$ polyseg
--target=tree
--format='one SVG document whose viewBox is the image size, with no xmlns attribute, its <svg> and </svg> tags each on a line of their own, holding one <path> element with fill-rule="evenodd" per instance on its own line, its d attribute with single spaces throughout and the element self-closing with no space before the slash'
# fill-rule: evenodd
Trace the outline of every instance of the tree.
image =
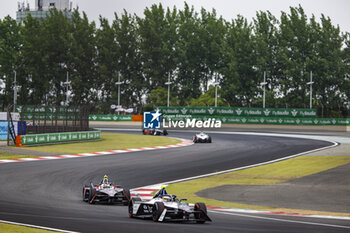
<svg viewBox="0 0 350 233">
<path fill-rule="evenodd" d="M 149 99 L 150 103 L 154 106 L 167 106 L 167 100 L 168 94 L 167 89 L 160 87 L 157 88 L 152 90 L 150 94 Z M 178 99 L 175 97 L 171 95 L 170 96 L 170 105 L 173 106 L 177 106 L 178 104 Z"/>
<path fill-rule="evenodd" d="M 66 80 L 67 65 L 69 61 L 70 45 L 70 25 L 66 16 L 64 16 L 62 12 L 55 9 L 51 10 L 46 19 L 42 22 L 43 28 L 43 32 L 42 36 L 45 38 L 44 43 L 40 46 L 42 46 L 45 52 L 43 59 L 44 64 L 46 65 L 45 69 L 41 71 L 43 73 L 43 77 L 47 80 L 49 80 L 50 88 L 49 92 L 46 95 L 46 103 L 48 104 L 59 105 L 65 101 L 65 87 L 63 84 Z"/>
<path fill-rule="evenodd" d="M 278 60 L 276 59 L 277 45 L 278 47 L 277 38 L 277 27 L 278 21 L 269 11 L 265 12 L 260 11 L 256 13 L 256 18 L 253 19 L 254 23 L 253 32 L 254 30 L 254 52 L 256 59 L 256 64 L 257 74 L 259 82 L 263 82 L 264 71 L 266 75 L 266 82 L 269 83 L 265 87 L 269 96 L 272 101 L 266 101 L 267 106 L 272 107 L 278 107 L 274 105 L 274 98 L 276 98 L 274 94 L 274 90 L 278 83 L 279 78 L 282 74 L 282 70 L 280 69 Z M 262 97 L 260 102 L 254 101 L 254 106 L 258 107 L 262 107 Z M 259 92 L 262 93 L 262 90 Z"/>
<path fill-rule="evenodd" d="M 196 99 L 192 98 L 190 104 L 190 106 L 215 106 L 215 87 L 211 85 L 206 93 L 202 94 L 199 98 Z M 221 88 L 218 88 L 218 95 L 217 102 L 217 106 L 227 106 L 227 104 L 221 97 L 221 92 L 222 94 Z"/>
<path fill-rule="evenodd" d="M 259 83 L 255 67 L 256 65 L 256 58 L 254 54 L 254 47 L 252 31 L 252 25 L 247 22 L 248 21 L 241 16 L 239 16 L 228 25 L 228 32 L 225 44 L 224 54 L 225 66 L 222 70 L 223 76 L 221 83 L 223 94 L 223 98 L 232 106 L 245 106 L 250 107 L 258 91 L 257 87 Z"/>
<path fill-rule="evenodd" d="M 71 36 L 70 55 L 67 65 L 67 70 L 69 72 L 73 94 L 73 104 L 78 105 L 92 103 L 97 100 L 99 86 L 97 85 L 96 74 L 96 51 L 95 47 L 96 43 L 95 41 L 96 29 L 94 22 L 90 23 L 85 13 L 83 13 L 83 17 L 81 19 L 79 12 L 75 10 L 72 16 L 71 31 L 70 38 Z"/>
<path fill-rule="evenodd" d="M 130 15 L 125 10 L 123 14 L 120 19 L 116 14 L 115 19 L 113 23 L 113 28 L 116 37 L 119 54 L 119 68 L 122 79 L 121 79 L 125 84 L 125 85 L 121 92 L 123 96 L 129 96 L 129 98 L 123 98 L 120 102 L 126 106 L 131 107 L 135 105 L 138 109 L 142 109 L 142 99 L 143 95 L 147 93 L 147 83 L 142 71 L 142 66 L 140 50 L 140 44 L 139 35 L 137 34 L 138 28 L 136 21 L 136 17 Z"/>
<path fill-rule="evenodd" d="M 309 80 L 309 73 L 311 69 L 310 64 L 310 59 L 313 53 L 313 46 L 311 41 L 313 30 L 311 30 L 307 17 L 302 7 L 300 6 L 297 8 L 290 7 L 290 14 L 288 15 L 284 12 L 282 12 L 281 19 L 281 23 L 279 27 L 278 42 L 279 44 L 277 54 L 277 60 L 280 61 L 282 73 L 279 82 L 279 91 L 278 95 L 283 96 L 285 105 L 285 107 L 306 107 L 306 88 L 307 88 L 306 84 Z"/>
<path fill-rule="evenodd" d="M 44 36 L 42 21 L 40 21 L 34 18 L 29 14 L 23 22 L 23 26 L 21 31 L 23 38 L 23 44 L 21 49 L 22 61 L 25 71 L 23 77 L 27 80 L 21 85 L 28 85 L 29 89 L 28 97 L 20 102 L 20 104 L 29 104 L 33 105 L 40 104 L 47 104 L 46 96 L 50 91 L 50 80 L 45 75 L 48 68 L 44 58 L 46 53 L 46 51 L 42 45 L 44 44 L 46 39 Z M 24 91 L 25 87 L 21 90 Z"/>
<path fill-rule="evenodd" d="M 99 100 L 94 108 L 100 108 L 96 111 L 104 112 L 108 112 L 112 103 L 115 104 L 116 98 L 112 99 L 112 93 L 116 88 L 115 81 L 116 83 L 118 72 L 119 52 L 118 47 L 116 43 L 115 36 L 115 32 L 109 24 L 107 19 L 100 17 L 100 27 L 96 33 L 96 39 L 97 59 L 96 57 L 97 65 L 97 75 L 96 84 L 99 88 Z"/>
<path fill-rule="evenodd" d="M 22 71 L 21 69 L 19 56 L 22 42 L 20 32 L 21 26 L 17 24 L 16 20 L 12 19 L 10 16 L 6 16 L 0 23 L 0 79 L 5 83 L 5 89 L 2 95 L 2 106 L 3 112 L 8 104 L 12 103 L 13 99 L 14 75 L 14 71 L 18 71 L 18 75 Z"/>
<path fill-rule="evenodd" d="M 173 45 L 177 39 L 175 23 L 176 9 L 172 11 L 168 9 L 166 15 L 164 9 L 161 4 L 157 5 L 152 5 L 150 9 L 146 8 L 144 12 L 145 17 L 143 18 L 137 17 L 137 21 L 139 26 L 138 31 L 140 38 L 140 46 L 141 60 L 143 65 L 142 68 L 143 72 L 148 84 L 147 88 L 151 90 L 159 86 L 163 86 L 168 77 L 169 73 L 171 73 L 175 66 L 173 55 L 174 49 Z"/>
</svg>

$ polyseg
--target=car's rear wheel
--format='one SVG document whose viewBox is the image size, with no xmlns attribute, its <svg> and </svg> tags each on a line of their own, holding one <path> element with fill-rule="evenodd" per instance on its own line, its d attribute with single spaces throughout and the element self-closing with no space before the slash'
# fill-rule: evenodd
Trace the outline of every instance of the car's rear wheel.
<svg viewBox="0 0 350 233">
<path fill-rule="evenodd" d="M 205 223 L 206 219 L 205 221 L 204 214 L 206 215 L 207 213 L 207 209 L 205 204 L 203 203 L 196 203 L 194 208 L 196 212 L 197 211 L 201 212 L 199 213 L 195 213 L 195 218 L 197 223 L 201 224 Z"/>
<path fill-rule="evenodd" d="M 196 143 L 197 143 L 197 137 L 195 136 L 193 136 L 193 142 Z"/>
<path fill-rule="evenodd" d="M 163 133 L 164 136 L 168 135 L 167 129 L 166 131 L 164 128 Z"/>
<path fill-rule="evenodd" d="M 161 202 L 155 202 L 152 209 L 152 218 L 154 222 L 157 222 L 159 219 L 161 215 L 164 210 L 164 208 L 165 208 L 163 203 Z"/>
</svg>

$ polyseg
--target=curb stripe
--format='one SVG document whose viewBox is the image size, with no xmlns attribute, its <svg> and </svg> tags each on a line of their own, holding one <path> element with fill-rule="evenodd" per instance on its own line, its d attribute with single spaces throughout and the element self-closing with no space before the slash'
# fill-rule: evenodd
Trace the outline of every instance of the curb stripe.
<svg viewBox="0 0 350 233">
<path fill-rule="evenodd" d="M 19 162 L 28 162 L 46 160 L 64 159 L 75 158 L 87 157 L 94 156 L 99 156 L 115 154 L 121 153 L 136 152 L 151 150 L 168 149 L 187 146 L 191 145 L 194 143 L 192 141 L 180 138 L 174 138 L 181 140 L 181 142 L 177 144 L 173 145 L 159 146 L 150 147 L 134 148 L 118 150 L 112 150 L 101 152 L 84 153 L 78 154 L 51 156 L 47 156 L 31 158 L 26 158 L 10 159 L 0 160 L 0 164 Z"/>
</svg>

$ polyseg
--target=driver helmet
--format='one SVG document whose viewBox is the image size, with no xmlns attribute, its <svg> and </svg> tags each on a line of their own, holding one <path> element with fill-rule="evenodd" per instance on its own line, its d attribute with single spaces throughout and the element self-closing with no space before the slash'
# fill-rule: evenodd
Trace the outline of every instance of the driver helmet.
<svg viewBox="0 0 350 233">
<path fill-rule="evenodd" d="M 161 185 L 161 189 L 165 189 L 165 186 L 163 185 Z"/>
<path fill-rule="evenodd" d="M 171 200 L 170 196 L 163 196 L 163 201 L 166 202 L 171 202 Z"/>
<path fill-rule="evenodd" d="M 109 183 L 108 180 L 108 176 L 106 175 L 104 175 L 102 183 L 104 184 L 108 184 Z"/>
</svg>

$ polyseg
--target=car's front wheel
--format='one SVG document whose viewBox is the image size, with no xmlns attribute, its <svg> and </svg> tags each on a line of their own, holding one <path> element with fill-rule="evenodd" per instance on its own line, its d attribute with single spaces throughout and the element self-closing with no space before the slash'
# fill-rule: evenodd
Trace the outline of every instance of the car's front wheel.
<svg viewBox="0 0 350 233">
<path fill-rule="evenodd" d="M 161 217 L 162 211 L 163 213 L 165 206 L 164 208 L 164 203 L 160 202 L 155 202 L 152 209 L 152 218 L 154 222 L 160 221 L 159 220 L 159 218 Z"/>
<path fill-rule="evenodd" d="M 212 143 L 212 140 L 210 136 L 208 138 L 208 143 Z"/>
<path fill-rule="evenodd" d="M 206 219 L 205 221 L 204 214 L 207 214 L 207 209 L 205 204 L 203 203 L 196 203 L 194 208 L 194 210 L 200 212 L 195 214 L 196 222 L 200 224 L 201 224 L 205 223 Z"/>
<path fill-rule="evenodd" d="M 131 199 L 130 197 L 131 197 L 129 189 L 125 188 L 124 187 L 123 194 L 125 198 L 125 201 L 123 203 L 124 205 L 128 205 Z"/>
</svg>

